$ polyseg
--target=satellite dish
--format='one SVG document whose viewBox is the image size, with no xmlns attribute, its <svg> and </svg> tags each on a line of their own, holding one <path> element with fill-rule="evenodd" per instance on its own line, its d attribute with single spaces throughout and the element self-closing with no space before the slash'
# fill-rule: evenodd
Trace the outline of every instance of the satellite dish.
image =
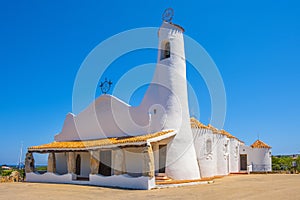
<svg viewBox="0 0 300 200">
<path fill-rule="evenodd" d="M 162 20 L 166 22 L 171 22 L 173 18 L 174 14 L 174 10 L 172 8 L 169 8 L 165 9 L 165 10 L 162 16 Z"/>
</svg>

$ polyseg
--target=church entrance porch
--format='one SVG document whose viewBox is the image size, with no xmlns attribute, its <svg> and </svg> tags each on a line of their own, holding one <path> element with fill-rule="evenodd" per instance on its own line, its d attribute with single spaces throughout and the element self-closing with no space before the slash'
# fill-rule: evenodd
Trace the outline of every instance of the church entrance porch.
<svg viewBox="0 0 300 200">
<path fill-rule="evenodd" d="M 31 182 L 38 182 L 61 183 L 97 185 L 99 186 L 116 187 L 138 189 L 150 189 L 155 187 L 155 172 L 159 172 L 159 161 L 162 168 L 166 167 L 165 161 L 161 158 L 166 158 L 166 146 L 170 140 L 176 133 L 171 130 L 167 130 L 162 132 L 152 133 L 147 135 L 128 137 L 98 139 L 100 140 L 55 142 L 38 146 L 28 148 L 28 152 L 26 158 L 26 181 Z M 48 165 L 47 172 L 43 174 L 37 173 L 34 168 L 34 162 L 33 153 L 48 154 Z M 159 151 L 159 145 L 164 145 L 160 147 L 161 151 Z M 154 153 L 154 146 L 156 150 Z M 161 156 L 160 162 L 159 155 Z"/>
<path fill-rule="evenodd" d="M 142 146 L 136 147 L 127 147 L 108 149 L 103 150 L 101 149 L 97 150 L 93 150 L 93 152 L 86 151 L 84 152 L 67 152 L 53 151 L 48 153 L 48 158 L 47 173 L 54 173 L 60 175 L 68 174 L 72 174 L 80 178 L 88 178 L 90 174 L 98 174 L 104 176 L 108 176 L 124 174 L 134 174 L 133 177 L 147 175 L 148 173 L 155 174 L 149 171 L 154 171 L 154 165 L 153 152 L 151 146 Z M 33 152 L 28 152 L 26 158 L 27 168 L 26 172 L 35 172 Z"/>
</svg>

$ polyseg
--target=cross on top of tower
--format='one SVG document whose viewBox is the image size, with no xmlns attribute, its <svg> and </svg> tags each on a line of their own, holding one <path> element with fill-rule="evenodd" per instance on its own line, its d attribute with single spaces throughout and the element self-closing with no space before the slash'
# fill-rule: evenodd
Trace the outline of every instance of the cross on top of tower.
<svg viewBox="0 0 300 200">
<path fill-rule="evenodd" d="M 106 77 L 104 82 L 101 82 L 100 86 L 98 87 L 100 87 L 103 94 L 105 94 L 110 90 L 112 83 L 109 79 L 108 81 Z"/>
<path fill-rule="evenodd" d="M 165 9 L 165 10 L 162 16 L 162 20 L 166 22 L 171 22 L 173 18 L 174 14 L 174 10 L 172 8 L 169 8 Z"/>
</svg>

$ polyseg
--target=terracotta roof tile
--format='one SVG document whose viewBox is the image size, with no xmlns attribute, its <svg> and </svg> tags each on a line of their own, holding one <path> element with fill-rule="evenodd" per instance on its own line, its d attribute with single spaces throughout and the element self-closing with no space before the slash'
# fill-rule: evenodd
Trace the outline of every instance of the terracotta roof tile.
<svg viewBox="0 0 300 200">
<path fill-rule="evenodd" d="M 213 133 L 220 133 L 219 130 L 210 124 L 207 125 L 209 129 L 213 131 Z"/>
<path fill-rule="evenodd" d="M 194 128 L 200 128 L 209 129 L 209 127 L 203 124 L 196 119 L 194 118 L 190 118 L 191 127 Z"/>
<path fill-rule="evenodd" d="M 253 148 L 270 148 L 272 147 L 268 145 L 260 140 L 256 140 L 251 146 Z"/>
<path fill-rule="evenodd" d="M 175 130 L 166 130 L 164 131 L 158 132 L 150 134 L 128 137 L 121 137 L 117 138 L 117 137 L 112 138 L 108 138 L 96 140 L 80 141 L 76 141 L 54 142 L 42 145 L 29 147 L 28 150 L 31 151 L 37 150 L 58 149 L 82 149 L 96 147 L 106 146 L 111 145 L 124 144 L 128 143 L 128 144 L 132 143 L 145 142 L 149 139 L 150 139 L 161 136 L 174 131 Z"/>
<path fill-rule="evenodd" d="M 207 125 L 207 126 L 203 124 L 196 119 L 195 118 L 191 118 L 190 120 L 191 124 L 191 127 L 194 128 L 198 128 L 209 129 L 213 131 L 213 133 L 217 134 L 221 134 L 227 136 L 228 138 L 232 138 L 236 139 L 242 143 L 245 143 L 234 136 L 232 135 L 228 132 L 224 130 L 219 130 L 210 124 Z"/>
<path fill-rule="evenodd" d="M 220 134 L 227 136 L 229 138 L 233 138 L 238 139 L 236 137 L 232 135 L 228 132 L 224 130 L 220 130 L 220 132 L 219 130 Z"/>
</svg>

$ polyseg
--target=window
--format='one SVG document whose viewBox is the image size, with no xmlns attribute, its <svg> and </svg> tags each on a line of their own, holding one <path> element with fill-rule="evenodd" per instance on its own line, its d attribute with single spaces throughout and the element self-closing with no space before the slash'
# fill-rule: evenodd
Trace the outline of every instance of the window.
<svg viewBox="0 0 300 200">
<path fill-rule="evenodd" d="M 239 151 L 238 146 L 235 146 L 235 152 L 234 153 L 236 158 L 238 155 Z"/>
<path fill-rule="evenodd" d="M 206 154 L 211 154 L 212 152 L 212 143 L 211 139 L 208 139 L 206 142 Z"/>
<path fill-rule="evenodd" d="M 168 41 L 165 42 L 165 41 L 162 42 L 161 55 L 161 59 L 159 60 L 167 59 L 165 58 L 170 58 L 170 53 L 171 55 L 170 48 L 170 42 Z"/>
</svg>

